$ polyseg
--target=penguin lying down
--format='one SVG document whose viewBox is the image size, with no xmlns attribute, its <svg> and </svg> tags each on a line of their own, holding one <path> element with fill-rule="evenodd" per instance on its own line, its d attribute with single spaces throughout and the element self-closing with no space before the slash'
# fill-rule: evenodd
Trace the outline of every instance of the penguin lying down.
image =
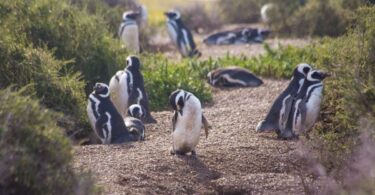
<svg viewBox="0 0 375 195">
<path fill-rule="evenodd" d="M 219 68 L 215 70 L 209 72 L 207 76 L 208 82 L 210 84 L 213 86 L 220 87 L 257 87 L 263 84 L 263 81 L 247 70 L 243 68 L 237 67 L 227 67 L 225 68 Z"/>
<path fill-rule="evenodd" d="M 264 29 L 248 28 L 242 28 L 240 29 L 239 29 L 228 31 L 219 32 L 211 35 L 204 39 L 203 42 L 207 45 L 224 45 L 239 44 L 258 43 L 262 43 L 264 40 L 271 32 L 272 31 Z"/>
</svg>

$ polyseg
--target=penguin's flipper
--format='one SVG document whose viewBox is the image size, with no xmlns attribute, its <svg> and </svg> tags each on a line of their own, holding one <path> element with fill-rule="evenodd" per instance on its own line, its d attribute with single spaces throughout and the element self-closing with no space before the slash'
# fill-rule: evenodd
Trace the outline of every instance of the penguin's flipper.
<svg viewBox="0 0 375 195">
<path fill-rule="evenodd" d="M 172 119 L 172 134 L 174 132 L 177 120 L 178 114 L 178 113 L 179 112 L 175 111 L 173 116 Z"/>
<path fill-rule="evenodd" d="M 289 96 L 284 99 L 285 104 L 284 108 L 284 112 L 282 114 L 280 111 L 279 128 L 281 129 L 285 129 L 286 127 L 286 125 L 288 121 L 293 104 L 294 101 L 292 96 Z"/>
<path fill-rule="evenodd" d="M 202 113 L 202 122 L 205 130 L 206 138 L 208 137 L 208 131 L 210 127 L 208 122 L 204 115 Z"/>
</svg>

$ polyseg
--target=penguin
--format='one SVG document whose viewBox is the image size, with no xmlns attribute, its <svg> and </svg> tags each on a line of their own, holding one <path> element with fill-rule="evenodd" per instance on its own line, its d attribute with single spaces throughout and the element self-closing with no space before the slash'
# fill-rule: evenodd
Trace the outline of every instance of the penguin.
<svg viewBox="0 0 375 195">
<path fill-rule="evenodd" d="M 93 91 L 89 96 L 87 108 L 87 112 L 90 123 L 92 127 L 96 134 L 103 144 L 118 144 L 122 143 L 137 140 L 131 135 L 130 135 L 126 127 L 123 119 L 112 103 L 109 96 L 109 88 L 106 84 L 102 83 L 96 83 Z"/>
<path fill-rule="evenodd" d="M 204 43 L 209 46 L 212 45 L 227 45 L 234 44 L 238 36 L 236 32 L 229 31 L 225 31 L 223 32 L 219 32 L 211 35 L 204 39 L 203 42 Z"/>
<path fill-rule="evenodd" d="M 144 114 L 144 110 L 141 105 L 137 104 L 134 104 L 130 106 L 128 110 L 128 116 L 124 119 L 126 127 L 128 128 L 130 133 L 134 135 L 132 136 L 139 138 L 139 140 L 144 140 L 145 138 L 145 127 L 142 121 L 140 120 L 145 116 Z"/>
<path fill-rule="evenodd" d="M 130 94 L 129 98 L 128 105 L 137 104 L 141 105 L 144 111 L 144 118 L 141 120 L 145 123 L 155 123 L 157 122 L 151 115 L 149 107 L 149 102 L 147 94 L 144 87 L 144 81 L 143 76 L 140 70 L 141 63 L 140 62 L 139 58 L 136 56 L 132 55 L 127 58 L 127 64 L 126 71 L 130 72 L 132 82 L 131 87 L 132 85 L 132 89 L 130 90 Z"/>
<path fill-rule="evenodd" d="M 206 138 L 208 137 L 208 130 L 209 126 L 207 121 L 202 112 L 201 104 L 198 98 L 191 93 L 180 89 L 179 89 L 171 93 L 169 97 L 169 102 L 174 111 L 172 119 L 172 143 L 171 154 L 185 155 L 187 153 L 191 152 L 191 155 L 196 155 L 195 148 L 198 143 L 200 138 L 202 125 L 203 125 L 205 130 Z"/>
<path fill-rule="evenodd" d="M 125 68 L 126 69 L 116 72 L 116 73 L 111 79 L 109 85 L 110 94 L 110 98 L 117 110 L 122 116 L 123 118 L 126 117 L 127 112 L 129 103 L 129 98 L 133 88 L 133 78 L 132 73 Z"/>
<path fill-rule="evenodd" d="M 289 132 L 283 132 L 285 128 L 294 99 L 301 90 L 304 82 L 307 75 L 312 69 L 311 65 L 304 63 L 302 63 L 297 65 L 293 72 L 293 76 L 287 87 L 276 99 L 272 105 L 267 115 L 266 116 L 265 120 L 259 122 L 256 128 L 256 132 L 265 132 L 276 131 L 279 138 L 286 137 L 286 138 L 294 136 L 290 131 L 288 135 L 284 134 Z"/>
<path fill-rule="evenodd" d="M 181 14 L 177 11 L 169 11 L 164 13 L 168 19 L 167 23 L 167 27 L 169 35 L 172 41 L 177 47 L 179 51 L 183 57 L 200 57 L 201 55 L 200 51 L 197 49 L 191 32 L 184 24 L 181 18 Z"/>
<path fill-rule="evenodd" d="M 226 68 L 220 68 L 209 72 L 207 76 L 208 81 L 212 86 L 223 87 L 257 87 L 263 84 L 263 81 L 247 70 L 243 68 L 237 67 L 228 67 Z"/>
<path fill-rule="evenodd" d="M 306 137 L 308 137 L 308 132 L 314 125 L 317 120 L 320 110 L 320 106 L 322 101 L 323 91 L 323 80 L 330 74 L 317 70 L 313 70 L 308 73 L 300 92 L 295 99 L 295 102 L 291 109 L 287 123 L 285 131 L 293 132 L 297 136 L 300 134 L 305 134 Z"/>
<path fill-rule="evenodd" d="M 119 28 L 118 34 L 124 45 L 128 50 L 129 51 L 137 54 L 140 52 L 139 37 L 139 30 L 138 25 L 136 20 L 140 13 L 132 11 L 127 11 L 129 12 L 124 12 L 123 15 L 122 21 Z"/>
</svg>

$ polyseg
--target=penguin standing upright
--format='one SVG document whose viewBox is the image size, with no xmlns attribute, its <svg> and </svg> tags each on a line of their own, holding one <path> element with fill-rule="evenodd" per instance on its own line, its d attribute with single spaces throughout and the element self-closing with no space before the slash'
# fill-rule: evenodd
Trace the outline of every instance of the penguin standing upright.
<svg viewBox="0 0 375 195">
<path fill-rule="evenodd" d="M 111 101 L 109 97 L 109 89 L 107 85 L 103 83 L 95 83 L 94 90 L 89 96 L 87 111 L 90 123 L 92 127 L 96 134 L 103 144 L 117 144 L 129 141 L 133 141 L 137 140 L 131 135 L 129 133 L 126 127 L 123 119 L 114 106 Z"/>
<path fill-rule="evenodd" d="M 134 104 L 130 106 L 128 110 L 128 116 L 124 119 L 126 127 L 128 128 L 130 133 L 134 135 L 134 137 L 138 137 L 140 140 L 144 140 L 145 138 L 145 127 L 141 119 L 144 118 L 144 111 L 141 105 L 137 104 Z"/>
<path fill-rule="evenodd" d="M 302 63 L 303 64 L 298 64 L 296 68 L 294 69 L 293 76 L 288 86 L 276 99 L 270 109 L 265 119 L 258 124 L 256 128 L 256 132 L 266 132 L 275 130 L 280 137 L 291 137 L 294 135 L 280 135 L 285 128 L 294 99 L 301 90 L 303 84 L 306 76 L 312 69 L 310 65 Z"/>
<path fill-rule="evenodd" d="M 312 128 L 316 121 L 318 117 L 320 109 L 321 101 L 322 101 L 323 85 L 322 81 L 330 74 L 317 70 L 313 70 L 308 73 L 300 92 L 295 99 L 295 103 L 292 107 L 288 120 L 285 131 L 293 131 L 294 134 L 298 135 L 302 133 L 308 136 L 308 131 Z"/>
<path fill-rule="evenodd" d="M 182 90 L 177 90 L 172 92 L 169 98 L 170 104 L 174 111 L 174 114 L 172 120 L 172 145 L 171 154 L 175 154 L 184 155 L 187 153 L 191 152 L 192 156 L 196 154 L 195 149 L 196 145 L 198 144 L 201 133 L 202 123 L 205 129 L 206 137 L 208 136 L 208 123 L 202 112 L 201 104 L 198 98 L 197 98 L 192 94 L 186 91 Z"/>
<path fill-rule="evenodd" d="M 139 53 L 140 51 L 139 38 L 139 30 L 138 25 L 136 20 L 139 13 L 137 12 L 131 11 L 127 11 L 129 12 L 124 12 L 123 15 L 122 21 L 119 28 L 119 33 L 118 31 L 119 36 L 123 42 L 123 43 L 128 50 L 129 51 L 135 53 Z"/>
<path fill-rule="evenodd" d="M 189 29 L 185 26 L 183 22 L 182 23 L 181 14 L 177 11 L 168 11 L 170 12 L 165 12 L 165 16 L 166 15 L 168 19 L 167 23 L 167 27 L 169 35 L 172 41 L 177 47 L 179 51 L 183 57 L 198 57 L 202 54 L 197 50 L 192 34 Z"/>
<path fill-rule="evenodd" d="M 123 118 L 126 116 L 128 108 L 129 102 L 129 98 L 132 91 L 133 86 L 133 82 L 132 73 L 125 68 L 125 69 L 117 72 L 111 79 L 109 84 L 110 96 L 111 100 L 115 106 L 117 110 L 122 116 Z"/>
<path fill-rule="evenodd" d="M 140 71 L 140 62 L 137 56 L 129 56 L 126 61 L 127 65 L 125 70 L 117 72 L 111 79 L 110 84 L 111 98 L 118 111 L 122 114 L 123 118 L 125 118 L 127 114 L 128 110 L 128 106 L 133 104 L 137 104 L 141 105 L 144 111 L 145 117 L 141 120 L 146 123 L 156 123 L 156 120 L 151 116 L 149 108 L 149 103 L 147 95 L 145 91 L 143 77 Z"/>
</svg>

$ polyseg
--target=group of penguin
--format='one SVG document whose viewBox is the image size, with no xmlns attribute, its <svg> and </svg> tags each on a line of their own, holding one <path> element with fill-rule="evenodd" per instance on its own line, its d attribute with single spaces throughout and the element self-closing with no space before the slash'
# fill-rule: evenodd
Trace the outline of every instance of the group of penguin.
<svg viewBox="0 0 375 195">
<path fill-rule="evenodd" d="M 139 58 L 135 56 L 129 56 L 127 59 L 127 65 L 124 70 L 118 71 L 111 79 L 108 85 L 104 83 L 96 83 L 88 99 L 87 112 L 90 123 L 95 133 L 102 144 L 117 144 L 134 141 L 145 140 L 145 127 L 144 123 L 156 123 L 156 121 L 151 115 L 148 107 L 149 103 L 144 87 L 144 83 L 143 76 L 140 71 L 141 64 Z M 174 114 L 172 120 L 172 127 L 173 146 L 171 150 L 171 154 L 185 154 L 189 152 L 195 154 L 194 148 L 198 143 L 202 124 L 205 128 L 207 137 L 209 125 L 202 112 L 202 108 L 199 99 L 189 92 L 180 89 L 171 93 L 169 100 L 171 106 L 174 110 Z"/>
<path fill-rule="evenodd" d="M 145 140 L 146 133 L 145 124 L 158 122 L 151 115 L 149 108 L 149 100 L 145 89 L 143 76 L 140 70 L 141 66 L 140 58 L 131 54 L 126 60 L 126 67 L 115 74 L 110 80 L 108 85 L 104 83 L 96 83 L 88 99 L 87 112 L 90 124 L 96 135 L 102 144 L 118 144 L 127 142 Z M 256 132 L 268 132 L 275 131 L 280 139 L 295 139 L 300 134 L 307 134 L 317 120 L 322 99 L 323 85 L 322 81 L 330 74 L 314 69 L 309 64 L 299 64 L 295 69 L 288 87 L 277 97 L 264 120 L 260 122 L 256 128 Z M 200 100 L 192 93 L 181 89 L 177 89 L 169 95 L 169 103 L 174 112 L 172 119 L 172 141 L 171 154 L 183 155 L 189 153 L 196 155 L 195 148 L 199 141 L 202 126 L 205 130 L 206 138 L 210 127 L 203 113 Z M 216 87 L 256 87 L 262 85 L 263 81 L 247 70 L 239 67 L 228 67 L 226 68 L 219 68 L 208 73 L 207 78 L 208 83 Z M 183 24 L 180 13 L 176 11 L 170 11 L 165 13 L 168 19 L 167 25 L 169 34 L 172 40 L 176 45 L 181 54 L 186 57 L 200 56 L 190 32 Z M 139 43 L 137 18 L 145 9 L 141 13 L 132 11 L 123 13 L 123 20 L 119 29 L 119 34 L 127 49 L 135 53 L 139 53 Z"/>
<path fill-rule="evenodd" d="M 144 123 L 156 123 L 156 120 L 151 116 L 149 108 L 149 102 L 144 86 L 143 74 L 140 71 L 141 64 L 139 58 L 135 56 L 128 56 L 125 69 L 117 72 L 111 79 L 108 85 L 104 83 L 96 83 L 88 99 L 87 112 L 90 123 L 95 133 L 102 144 L 117 144 L 134 141 L 145 140 L 145 127 Z M 299 134 L 306 134 L 313 126 L 317 119 L 320 110 L 320 106 L 322 99 L 323 85 L 322 81 L 330 74 L 318 70 L 314 70 L 309 64 L 299 64 L 295 69 L 291 80 L 287 88 L 276 99 L 264 121 L 260 122 L 256 128 L 256 132 L 266 132 L 275 131 L 280 139 L 292 139 L 298 137 Z M 172 119 L 172 141 L 171 154 L 176 154 L 183 155 L 189 153 L 196 155 L 195 148 L 199 141 L 202 127 L 205 129 L 206 139 L 208 135 L 209 125 L 203 113 L 200 100 L 193 94 L 182 89 L 178 89 L 169 95 L 169 103 L 174 112 Z M 254 87 L 264 83 L 245 69 L 231 67 L 212 71 L 207 75 L 209 84 L 218 82 L 230 87 Z"/>
</svg>

